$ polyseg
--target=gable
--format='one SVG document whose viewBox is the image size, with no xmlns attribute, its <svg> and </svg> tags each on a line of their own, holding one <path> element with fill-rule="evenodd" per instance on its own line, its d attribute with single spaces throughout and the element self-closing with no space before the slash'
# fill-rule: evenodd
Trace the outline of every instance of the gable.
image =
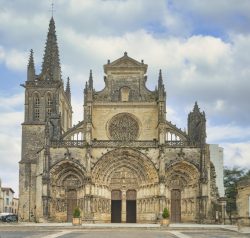
<svg viewBox="0 0 250 238">
<path fill-rule="evenodd" d="M 129 70 L 131 71 L 135 70 L 137 71 L 141 71 L 145 74 L 147 70 L 147 65 L 142 62 L 138 62 L 138 61 L 128 56 L 126 52 L 125 52 L 123 57 L 120 58 L 110 63 L 108 60 L 108 64 L 105 64 L 104 67 L 104 71 L 106 74 L 111 71 Z"/>
</svg>

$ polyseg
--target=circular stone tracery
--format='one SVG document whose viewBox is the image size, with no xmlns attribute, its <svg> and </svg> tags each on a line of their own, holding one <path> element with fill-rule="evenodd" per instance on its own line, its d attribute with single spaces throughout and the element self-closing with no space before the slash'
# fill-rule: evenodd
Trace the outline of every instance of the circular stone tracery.
<svg viewBox="0 0 250 238">
<path fill-rule="evenodd" d="M 127 113 L 122 113 L 113 117 L 110 122 L 108 127 L 108 131 L 110 135 L 110 137 L 114 140 L 120 140 L 127 141 L 134 140 L 138 137 L 139 131 L 139 126 L 137 120 Z"/>
</svg>

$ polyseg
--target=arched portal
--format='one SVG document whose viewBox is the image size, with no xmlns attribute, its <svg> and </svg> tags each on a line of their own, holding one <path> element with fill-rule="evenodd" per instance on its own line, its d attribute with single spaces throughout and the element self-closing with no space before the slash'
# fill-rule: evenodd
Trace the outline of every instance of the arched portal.
<svg viewBox="0 0 250 238">
<path fill-rule="evenodd" d="M 195 207 L 196 201 L 198 194 L 198 186 L 199 172 L 197 166 L 189 162 L 182 160 L 184 161 L 178 161 L 168 165 L 166 168 L 166 187 L 168 188 L 170 196 L 170 214 L 171 222 L 177 223 L 184 221 L 194 220 L 195 216 Z"/>
<path fill-rule="evenodd" d="M 137 195 L 139 191 L 145 190 L 151 186 L 158 183 L 158 174 L 156 169 L 154 165 L 150 159 L 139 151 L 134 150 L 125 148 L 127 149 L 119 149 L 111 151 L 104 155 L 99 160 L 94 167 L 92 173 L 93 177 L 93 182 L 98 185 L 107 187 L 110 192 L 111 196 L 111 222 L 119 222 L 118 219 L 114 221 L 114 217 L 112 213 L 112 207 L 117 206 L 117 209 L 121 211 L 120 215 L 121 219 L 120 222 L 135 222 L 138 221 L 137 212 Z M 120 191 L 121 195 L 121 199 L 113 199 L 116 191 Z M 144 194 L 140 196 L 147 196 Z M 119 205 L 122 208 L 118 208 Z M 116 212 L 115 215 L 120 216 L 116 214 Z"/>
<path fill-rule="evenodd" d="M 85 182 L 85 169 L 79 164 L 72 160 L 62 160 L 55 164 L 50 171 L 51 176 L 51 187 L 50 191 L 51 195 L 51 211 L 50 213 L 55 221 L 67 221 L 69 222 L 72 221 L 73 210 L 80 205 L 84 195 L 83 190 Z"/>
</svg>

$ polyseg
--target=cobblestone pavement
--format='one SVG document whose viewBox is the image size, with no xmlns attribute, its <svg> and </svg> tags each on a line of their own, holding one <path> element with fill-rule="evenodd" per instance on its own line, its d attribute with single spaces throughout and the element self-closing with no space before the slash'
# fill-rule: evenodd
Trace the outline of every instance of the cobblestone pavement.
<svg viewBox="0 0 250 238">
<path fill-rule="evenodd" d="M 126 229 L 86 229 L 78 228 L 80 229 L 57 227 L 31 227 L 10 226 L 8 227 L 0 227 L 0 238 L 65 238 L 250 238 L 250 234 L 244 234 L 234 231 L 219 229 L 210 230 L 198 229 L 181 229 L 177 230 L 171 228 L 166 230 L 158 229 Z"/>
</svg>

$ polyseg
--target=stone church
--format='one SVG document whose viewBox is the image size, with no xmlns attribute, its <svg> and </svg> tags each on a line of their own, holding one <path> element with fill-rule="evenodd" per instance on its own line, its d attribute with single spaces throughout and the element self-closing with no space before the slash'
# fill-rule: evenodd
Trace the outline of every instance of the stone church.
<svg viewBox="0 0 250 238">
<path fill-rule="evenodd" d="M 83 120 L 76 125 L 72 126 L 72 113 L 70 82 L 69 77 L 65 87 L 62 78 L 54 18 L 50 20 L 41 73 L 36 75 L 33 57 L 33 51 L 31 51 L 27 70 L 27 81 L 22 85 L 25 89 L 25 117 L 22 126 L 22 156 L 19 165 L 19 186 L 20 198 L 19 215 L 20 221 L 53 222 L 62 222 L 71 221 L 74 208 L 79 206 L 83 222 L 150 223 L 158 222 L 165 207 L 169 209 L 171 222 L 213 222 L 217 219 L 215 214 L 222 214 L 221 197 L 218 188 L 224 185 L 218 183 L 216 179 L 216 158 L 211 156 L 210 146 L 206 142 L 206 120 L 205 113 L 201 112 L 196 102 L 188 117 L 188 132 L 183 131 L 166 119 L 166 95 L 161 70 L 158 77 L 156 90 L 152 91 L 146 88 L 147 75 L 147 65 L 132 58 L 125 52 L 122 57 L 114 61 L 109 60 L 104 66 L 104 74 L 105 88 L 99 92 L 95 90 L 91 71 L 84 90 L 83 111 Z"/>
</svg>

